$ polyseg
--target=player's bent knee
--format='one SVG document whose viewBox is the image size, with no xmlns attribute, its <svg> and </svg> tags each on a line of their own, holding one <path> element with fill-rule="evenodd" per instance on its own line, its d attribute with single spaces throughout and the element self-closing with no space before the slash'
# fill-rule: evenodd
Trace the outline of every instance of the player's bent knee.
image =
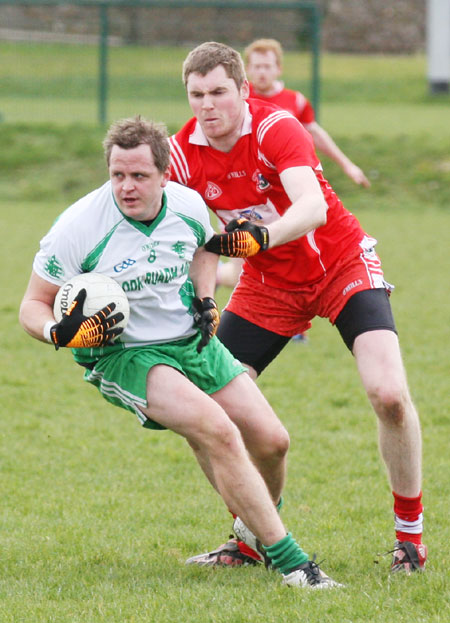
<svg viewBox="0 0 450 623">
<path fill-rule="evenodd" d="M 287 430 L 283 427 L 277 430 L 279 431 L 273 432 L 267 445 L 269 457 L 268 458 L 272 457 L 277 459 L 282 458 L 287 454 L 290 446 L 290 439 Z"/>
<path fill-rule="evenodd" d="M 206 447 L 209 453 L 218 454 L 225 452 L 229 453 L 232 452 L 241 451 L 243 447 L 243 443 L 241 435 L 238 429 L 235 425 L 227 416 L 222 417 L 212 417 L 206 422 L 204 426 L 199 426 L 196 437 L 193 441 L 195 444 Z"/>
<path fill-rule="evenodd" d="M 379 418 L 392 425 L 402 426 L 405 420 L 409 399 L 407 392 L 402 387 L 394 385 L 386 384 L 387 385 L 376 389 L 368 390 L 368 396 Z"/>
<path fill-rule="evenodd" d="M 289 437 L 283 436 L 284 437 L 279 436 L 266 439 L 263 443 L 259 443 L 251 447 L 247 446 L 253 458 L 265 462 L 278 462 L 284 458 L 287 454 L 289 449 Z"/>
<path fill-rule="evenodd" d="M 290 438 L 288 432 L 282 424 L 278 420 L 274 420 L 269 423 L 262 423 L 252 427 L 243 427 L 241 430 L 245 444 L 253 457 L 261 461 L 270 460 L 281 460 L 287 453 L 290 446 Z"/>
</svg>

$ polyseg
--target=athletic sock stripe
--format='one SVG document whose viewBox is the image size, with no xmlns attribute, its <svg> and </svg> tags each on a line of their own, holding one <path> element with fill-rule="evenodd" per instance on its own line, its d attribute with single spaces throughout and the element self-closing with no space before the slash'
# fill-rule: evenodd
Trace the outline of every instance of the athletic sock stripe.
<svg viewBox="0 0 450 623">
<path fill-rule="evenodd" d="M 399 517 L 395 514 L 395 530 L 410 534 L 421 534 L 423 530 L 423 515 L 421 512 L 416 521 L 410 521 L 404 520 Z"/>
</svg>

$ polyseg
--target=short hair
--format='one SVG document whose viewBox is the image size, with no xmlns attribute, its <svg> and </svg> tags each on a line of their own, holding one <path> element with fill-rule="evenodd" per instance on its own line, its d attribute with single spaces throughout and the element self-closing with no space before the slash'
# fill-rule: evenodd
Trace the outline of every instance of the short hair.
<svg viewBox="0 0 450 623">
<path fill-rule="evenodd" d="M 246 78 L 245 70 L 242 58 L 238 52 L 229 46 L 221 43 L 213 42 L 206 42 L 194 48 L 189 54 L 184 61 L 182 75 L 184 84 L 186 88 L 190 73 L 198 73 L 204 76 L 221 64 L 224 68 L 228 77 L 233 79 L 239 90 Z"/>
<path fill-rule="evenodd" d="M 151 150 L 156 168 L 162 173 L 166 171 L 170 163 L 170 149 L 166 127 L 164 124 L 146 120 L 143 116 L 138 115 L 132 118 L 121 119 L 113 123 L 110 127 L 103 142 L 103 147 L 106 160 L 109 167 L 111 153 L 113 146 L 116 145 L 124 149 L 132 149 L 137 147 L 142 144 L 149 145 Z"/>
<path fill-rule="evenodd" d="M 273 39 L 259 39 L 254 41 L 245 48 L 244 52 L 244 56 L 245 64 L 248 65 L 250 61 L 250 55 L 255 52 L 261 53 L 274 52 L 276 59 L 277 63 L 281 68 L 283 56 L 283 50 L 281 44 L 277 40 Z"/>
</svg>

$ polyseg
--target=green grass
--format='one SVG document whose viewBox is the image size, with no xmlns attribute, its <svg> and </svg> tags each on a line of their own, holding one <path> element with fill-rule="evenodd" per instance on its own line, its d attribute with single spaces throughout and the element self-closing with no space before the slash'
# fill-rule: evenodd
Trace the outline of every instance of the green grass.
<svg viewBox="0 0 450 623">
<path fill-rule="evenodd" d="M 324 54 L 321 59 L 321 97 L 320 120 L 329 132 L 347 136 L 356 136 L 367 131 L 389 135 L 405 132 L 426 133 L 439 137 L 443 128 L 450 125 L 449 96 L 430 96 L 427 91 L 425 56 L 364 56 L 337 54 Z M 0 42 L 0 82 L 2 86 L 0 113 L 5 121 L 13 123 L 24 121 L 65 124 L 74 122 L 95 123 L 98 117 L 98 47 L 56 44 L 32 44 Z M 108 56 L 108 120 L 139 113 L 176 127 L 190 115 L 181 79 L 181 66 L 189 48 L 151 47 L 111 47 Z M 284 80 L 287 86 L 299 89 L 310 96 L 310 72 L 311 60 L 309 54 L 289 52 L 285 56 Z"/>
<path fill-rule="evenodd" d="M 370 175 L 373 186 L 368 191 L 353 186 L 332 163 L 324 161 L 326 174 L 347 206 L 378 241 L 387 280 L 397 285 L 392 300 L 413 397 L 421 414 L 424 442 L 424 490 L 426 542 L 431 553 L 427 573 L 409 578 L 388 576 L 389 556 L 379 558 L 393 543 L 392 499 L 377 448 L 376 421 L 359 382 L 352 358 L 327 320 L 315 319 L 307 346 L 291 342 L 258 382 L 291 434 L 291 446 L 283 519 L 307 551 L 325 559 L 324 568 L 348 586 L 344 590 L 314 593 L 280 587 L 278 576 L 262 569 L 216 570 L 185 568 L 185 558 L 220 544 L 232 526 L 219 498 L 210 489 L 183 440 L 169 432 L 142 431 L 131 414 L 109 406 L 92 387 L 82 382 L 82 370 L 73 363 L 69 352 L 58 352 L 29 338 L 18 325 L 17 312 L 38 243 L 57 215 L 70 203 L 104 181 L 106 173 L 100 146 L 104 130 L 91 123 L 52 124 L 0 123 L 0 221 L 3 238 L 0 248 L 1 316 L 0 420 L 1 526 L 0 623 L 171 623 L 181 618 L 187 623 L 233 623 L 322 621 L 326 623 L 445 623 L 450 619 L 448 497 L 450 404 L 448 393 L 450 326 L 447 315 L 450 304 L 448 255 L 450 162 L 443 104 L 427 101 L 414 77 L 422 75 L 422 59 L 373 59 L 369 62 L 374 83 L 366 92 L 368 103 L 342 89 L 341 97 L 324 104 L 324 112 L 341 106 L 352 129 L 343 124 L 334 138 Z M 324 61 L 325 84 L 368 83 L 363 68 L 368 59 L 350 57 Z M 394 106 L 373 99 L 389 85 L 397 84 Z M 81 75 L 93 72 L 89 55 L 71 60 Z M 414 109 L 433 126 L 429 133 L 417 128 Z M 358 118 L 371 115 L 384 110 L 386 122 L 373 119 L 367 127 Z M 398 125 L 386 126 L 402 110 L 412 111 Z M 133 49 L 125 50 L 140 72 L 145 70 Z M 230 292 L 218 290 L 218 300 L 223 306 Z M 12 74 L 10 57 L 0 70 Z M 73 99 L 61 96 L 61 102 L 73 108 Z M 62 61 L 49 53 L 47 65 Z M 29 98 L 29 110 L 35 110 L 36 100 Z M 24 63 L 22 78 L 30 76 Z M 174 120 L 174 130 L 183 117 Z"/>
<path fill-rule="evenodd" d="M 23 199 L 39 203 L 44 201 L 59 202 L 61 207 L 76 199 L 88 189 L 101 184 L 106 178 L 107 173 L 101 146 L 105 130 L 94 125 L 75 124 L 64 126 L 48 124 L 0 124 L 0 142 L 8 147 L 0 152 L 0 195 L 4 201 L 19 201 Z M 423 211 L 432 205 L 447 209 L 450 201 L 450 155 L 446 134 L 439 136 L 424 134 L 380 135 L 365 133 L 356 140 L 354 136 L 336 135 L 335 139 L 345 152 L 367 172 L 373 184 L 369 191 L 362 191 L 346 178 L 333 162 L 323 159 L 326 175 L 350 209 L 354 209 L 359 213 L 362 207 L 371 206 L 375 200 L 379 203 L 379 209 L 398 210 L 406 208 Z M 171 126 L 168 130 L 175 131 L 177 127 Z"/>
<path fill-rule="evenodd" d="M 401 209 L 387 213 L 379 202 L 359 214 L 368 231 L 378 236 L 387 277 L 397 285 L 393 303 L 414 398 L 421 412 L 424 432 L 424 481 L 427 543 L 431 549 L 428 573 L 420 577 L 388 579 L 388 556 L 373 563 L 392 543 L 391 497 L 377 450 L 375 420 L 358 381 L 352 359 L 327 321 L 315 320 L 307 347 L 292 342 L 260 380 L 260 385 L 291 433 L 291 447 L 284 519 L 306 550 L 327 559 L 323 566 L 348 586 L 329 595 L 282 589 L 275 575 L 256 569 L 213 571 L 183 567 L 187 556 L 218 544 L 228 533 L 231 524 L 219 499 L 208 487 L 184 442 L 174 434 L 143 432 L 131 414 L 110 407 L 93 388 L 81 382 L 82 371 L 72 361 L 69 352 L 58 352 L 27 337 L 17 324 L 17 310 L 38 240 L 49 226 L 60 207 L 50 203 L 17 202 L 11 212 L 2 204 L 2 222 L 9 234 L 1 250 L 2 282 L 12 284 L 2 295 L 1 447 L 2 499 L 0 621 L 66 622 L 174 621 L 182 610 L 185 621 L 252 622 L 263 616 L 264 620 L 379 621 L 408 621 L 445 622 L 450 614 L 445 598 L 448 588 L 449 541 L 448 514 L 448 393 L 449 293 L 443 285 L 448 269 L 446 246 L 435 244 L 436 231 L 448 232 L 448 212 L 433 205 L 425 211 Z M 228 292 L 219 291 L 222 304 Z"/>
</svg>

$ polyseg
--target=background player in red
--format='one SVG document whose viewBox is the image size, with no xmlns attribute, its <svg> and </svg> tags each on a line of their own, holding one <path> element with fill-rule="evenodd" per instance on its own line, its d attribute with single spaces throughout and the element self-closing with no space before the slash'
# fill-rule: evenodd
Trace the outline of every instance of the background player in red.
<svg viewBox="0 0 450 623">
<path fill-rule="evenodd" d="M 426 547 L 422 544 L 421 461 L 421 436 L 419 420 L 409 392 L 389 300 L 390 286 L 384 279 L 380 261 L 374 249 L 376 240 L 363 231 L 357 219 L 347 211 L 323 175 L 310 135 L 290 113 L 268 103 L 248 98 L 249 90 L 241 57 L 234 49 L 219 43 L 207 42 L 191 51 L 183 64 L 183 76 L 194 117 L 171 139 L 171 178 L 197 190 L 225 225 L 225 233 L 213 236 L 206 246 L 207 250 L 233 257 L 246 257 L 243 273 L 224 311 L 218 333 L 221 340 L 255 377 L 278 355 L 293 335 L 306 331 L 315 316 L 326 317 L 337 327 L 345 343 L 353 354 L 364 388 L 378 417 L 380 450 L 385 463 L 394 497 L 396 543 L 391 570 L 408 572 L 425 567 Z M 217 550 L 192 560 L 200 564 L 222 563 Z M 235 531 L 247 544 L 258 545 L 239 520 Z M 255 435 L 263 425 L 256 422 Z"/>
<path fill-rule="evenodd" d="M 284 87 L 284 83 L 279 80 L 282 70 L 283 51 L 279 42 L 273 39 L 258 39 L 247 46 L 244 52 L 244 58 L 247 74 L 250 81 L 250 97 L 265 100 L 291 112 L 304 126 L 313 138 L 315 148 L 336 162 L 347 176 L 357 184 L 367 187 L 371 184 L 361 169 L 348 158 L 336 144 L 328 133 L 315 119 L 315 112 L 310 102 L 302 93 Z"/>
</svg>

